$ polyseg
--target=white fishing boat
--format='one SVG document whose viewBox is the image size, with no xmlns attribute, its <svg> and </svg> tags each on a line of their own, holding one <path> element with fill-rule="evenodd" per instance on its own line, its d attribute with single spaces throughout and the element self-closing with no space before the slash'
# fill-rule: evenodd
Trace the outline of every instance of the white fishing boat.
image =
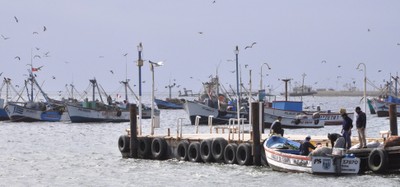
<svg viewBox="0 0 400 187">
<path fill-rule="evenodd" d="M 122 103 L 113 102 L 110 96 L 106 94 L 104 90 L 100 90 L 100 88 L 97 83 L 96 79 L 91 79 L 90 82 L 93 89 L 92 102 L 87 99 L 79 104 L 66 104 L 69 116 L 72 123 L 97 122 L 129 122 L 130 120 L 129 102 L 126 100 Z M 151 118 L 151 108 L 142 105 L 142 118 L 147 119 Z M 160 115 L 160 111 L 155 109 L 155 115 L 158 116 Z M 107 98 L 107 102 L 104 102 L 102 95 L 105 95 Z M 99 96 L 99 99 L 96 99 L 96 89 Z M 128 82 L 124 82 L 126 87 Z"/>
<path fill-rule="evenodd" d="M 8 102 L 5 109 L 11 121 L 16 122 L 23 122 L 46 121 L 52 122 L 57 121 L 68 121 L 69 118 L 65 111 L 65 108 L 62 102 L 54 100 L 48 97 L 46 93 L 45 93 L 37 82 L 35 77 L 31 71 L 29 71 L 29 77 L 28 81 L 25 81 L 25 88 L 27 88 L 29 82 L 31 86 L 31 91 L 32 92 L 28 93 L 29 101 L 23 102 L 17 102 L 19 101 L 12 102 Z M 46 101 L 35 101 L 33 95 L 34 95 L 33 90 L 34 84 L 39 90 Z"/>
<path fill-rule="evenodd" d="M 191 101 L 187 100 L 184 104 L 184 110 L 188 115 L 193 126 L 196 122 L 197 115 L 199 118 L 199 124 L 208 124 L 208 120 L 211 115 L 213 125 L 214 124 L 228 124 L 230 118 L 237 118 L 237 111 L 236 100 L 229 99 L 227 95 L 219 93 L 219 88 L 218 90 L 219 83 L 218 77 L 214 77 L 216 78 L 211 78 L 210 82 L 203 83 L 204 89 L 203 94 L 199 97 L 197 101 Z M 240 118 L 248 119 L 248 114 L 247 109 L 243 106 L 240 110 Z"/>
<path fill-rule="evenodd" d="M 274 170 L 288 172 L 300 172 L 318 174 L 358 174 L 360 167 L 361 162 L 359 158 L 349 155 L 342 154 L 342 153 L 334 155 L 330 154 L 320 155 L 322 156 L 301 155 L 299 150 L 300 146 L 300 142 L 293 141 L 283 137 L 277 136 L 271 136 L 263 143 L 266 159 L 270 167 Z"/>
</svg>

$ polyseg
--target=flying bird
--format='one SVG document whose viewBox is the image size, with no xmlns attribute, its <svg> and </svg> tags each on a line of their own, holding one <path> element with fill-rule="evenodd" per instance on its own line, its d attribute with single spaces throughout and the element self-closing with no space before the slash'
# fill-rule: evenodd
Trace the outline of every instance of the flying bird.
<svg viewBox="0 0 400 187">
<path fill-rule="evenodd" d="M 5 40 L 10 39 L 10 37 L 6 37 L 3 35 L 0 36 Z"/>
<path fill-rule="evenodd" d="M 326 60 L 322 60 L 321 63 L 326 63 Z"/>
<path fill-rule="evenodd" d="M 38 34 L 38 32 L 34 32 L 31 34 Z"/>
<path fill-rule="evenodd" d="M 36 50 L 40 50 L 40 48 L 39 47 L 35 47 Z"/>
<path fill-rule="evenodd" d="M 125 53 L 124 55 L 123 53 L 123 56 L 127 56 L 128 54 L 129 53 Z"/>
<path fill-rule="evenodd" d="M 114 74 L 113 70 L 110 70 L 111 74 Z"/>
<path fill-rule="evenodd" d="M 378 70 L 378 72 L 381 72 L 383 70 Z"/>
<path fill-rule="evenodd" d="M 35 55 L 34 58 L 42 58 L 38 55 Z"/>
<path fill-rule="evenodd" d="M 99 58 L 104 58 L 104 56 L 99 56 Z"/>
<path fill-rule="evenodd" d="M 341 68 L 341 65 L 336 66 L 339 68 Z"/>
<path fill-rule="evenodd" d="M 18 56 L 15 56 L 14 59 L 16 59 L 20 60 L 22 59 Z"/>
<path fill-rule="evenodd" d="M 234 73 L 237 71 L 234 70 L 229 72 Z"/>
<path fill-rule="evenodd" d="M 214 0 L 212 3 L 213 3 L 213 4 L 217 2 Z"/>
<path fill-rule="evenodd" d="M 198 34 L 202 34 L 204 33 L 200 31 L 199 33 L 198 31 Z"/>
<path fill-rule="evenodd" d="M 371 31 L 368 27 L 367 31 L 370 32 Z"/>
<path fill-rule="evenodd" d="M 49 55 L 47 54 L 51 53 L 49 51 L 45 53 L 44 54 L 45 57 L 49 57 Z"/>
<path fill-rule="evenodd" d="M 254 42 L 249 46 L 247 46 L 243 49 L 251 48 L 257 43 L 255 42 Z"/>
<path fill-rule="evenodd" d="M 245 64 L 245 68 L 249 67 L 248 66 L 248 64 Z"/>
<path fill-rule="evenodd" d="M 0 77 L 3 73 L 2 71 L 0 74 Z"/>
<path fill-rule="evenodd" d="M 15 15 L 14 17 L 15 20 L 18 24 L 19 21 L 17 17 Z"/>
<path fill-rule="evenodd" d="M 47 29 L 46 26 L 43 26 L 43 31 L 44 33 Z"/>
<path fill-rule="evenodd" d="M 54 76 L 52 76 L 52 79 L 56 79 L 56 77 Z"/>
</svg>

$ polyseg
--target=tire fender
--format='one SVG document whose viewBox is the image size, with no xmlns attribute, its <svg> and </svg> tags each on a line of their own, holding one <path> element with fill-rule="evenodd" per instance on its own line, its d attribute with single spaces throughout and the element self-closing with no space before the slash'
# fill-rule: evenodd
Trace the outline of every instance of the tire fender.
<svg viewBox="0 0 400 187">
<path fill-rule="evenodd" d="M 155 138 L 152 140 L 151 147 L 151 153 L 154 159 L 161 160 L 166 158 L 167 152 L 167 148 L 168 146 L 166 140 L 162 138 Z"/>
<path fill-rule="evenodd" d="M 215 138 L 212 142 L 211 146 L 211 150 L 212 154 L 213 157 L 216 162 L 223 162 L 224 160 L 224 150 L 228 143 L 226 139 L 222 138 Z"/>
<path fill-rule="evenodd" d="M 200 155 L 203 161 L 207 163 L 207 162 L 211 162 L 213 161 L 213 157 L 211 151 L 211 149 L 212 139 L 204 139 L 206 140 L 202 140 L 200 144 Z"/>
<path fill-rule="evenodd" d="M 227 164 L 233 164 L 237 163 L 236 157 L 237 147 L 238 147 L 236 143 L 231 143 L 227 145 L 224 150 L 224 162 Z"/>
<path fill-rule="evenodd" d="M 188 160 L 192 162 L 201 162 L 202 158 L 201 160 L 200 151 L 200 143 L 198 142 L 194 142 L 190 144 L 188 148 Z"/>
<path fill-rule="evenodd" d="M 372 171 L 378 173 L 384 173 L 388 165 L 388 156 L 386 151 L 382 149 L 375 149 L 373 150 L 372 150 L 368 157 L 368 166 Z"/>
<path fill-rule="evenodd" d="M 248 165 L 252 164 L 252 159 L 253 161 L 251 154 L 251 145 L 247 143 L 243 143 L 239 145 L 236 152 L 236 158 L 239 165 Z"/>
<path fill-rule="evenodd" d="M 150 157 L 151 153 L 151 143 L 152 143 L 150 138 L 146 137 L 141 137 L 143 138 L 138 138 L 138 157 L 141 158 L 146 159 Z"/>
<path fill-rule="evenodd" d="M 180 142 L 179 143 L 177 146 L 176 152 L 177 158 L 178 160 L 183 161 L 188 161 L 188 152 L 189 142 L 186 140 L 184 140 Z"/>
<path fill-rule="evenodd" d="M 121 153 L 129 153 L 130 151 L 130 137 L 127 136 L 129 135 L 121 135 L 119 138 L 118 143 L 118 147 Z"/>
</svg>

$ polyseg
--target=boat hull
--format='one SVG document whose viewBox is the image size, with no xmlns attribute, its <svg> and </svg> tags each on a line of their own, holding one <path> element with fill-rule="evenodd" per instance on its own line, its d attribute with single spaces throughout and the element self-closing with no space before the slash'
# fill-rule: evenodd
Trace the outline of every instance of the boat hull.
<svg viewBox="0 0 400 187">
<path fill-rule="evenodd" d="M 397 116 L 400 117 L 400 104 L 398 103 L 392 103 L 381 100 L 374 98 L 371 101 L 371 103 L 378 117 L 388 117 L 389 115 L 389 108 L 391 104 L 396 104 Z"/>
<path fill-rule="evenodd" d="M 69 117 L 72 123 L 76 123 L 97 122 L 129 122 L 130 120 L 130 111 L 128 110 L 99 110 L 73 105 L 67 105 L 67 109 L 68 111 Z M 142 119 L 150 119 L 151 117 L 151 109 L 144 109 L 142 112 Z M 155 110 L 155 116 L 159 116 L 160 114 L 159 110 Z"/>
<path fill-rule="evenodd" d="M 158 99 L 155 99 L 155 102 L 159 110 L 160 109 L 184 109 L 183 104 L 179 104 L 175 103 L 162 100 Z"/>
<path fill-rule="evenodd" d="M 220 111 L 216 108 L 210 107 L 201 103 L 193 101 L 186 101 L 184 105 L 184 109 L 185 111 L 189 116 L 192 125 L 196 125 L 196 117 L 199 116 L 199 124 L 208 124 L 209 117 L 212 116 L 212 124 L 227 124 L 229 123 L 229 119 L 233 118 L 237 118 L 237 112 L 233 111 Z M 241 113 L 241 118 L 245 118 L 248 119 L 247 114 L 243 113 Z"/>
<path fill-rule="evenodd" d="M 274 170 L 288 172 L 301 172 L 305 173 L 328 174 L 358 174 L 360 165 L 361 162 L 359 158 L 354 157 L 332 156 L 309 156 L 299 155 L 299 150 L 300 143 L 293 141 L 287 139 L 282 137 L 276 136 L 271 136 L 265 141 L 263 145 L 267 161 L 270 167 Z"/>
<path fill-rule="evenodd" d="M 43 121 L 54 122 L 61 121 L 67 117 L 64 116 L 66 112 L 52 111 L 44 111 L 36 109 L 24 107 L 17 104 L 12 103 L 8 103 L 8 104 L 5 109 L 11 121 L 16 122 L 28 122 Z"/>
<path fill-rule="evenodd" d="M 307 114 L 299 112 L 276 109 L 268 107 L 264 107 L 264 123 L 266 128 L 270 128 L 271 124 L 276 120 L 278 116 L 282 117 L 281 123 L 283 128 L 320 128 L 324 127 L 324 121 L 320 120 L 320 118 L 311 114 Z"/>
</svg>

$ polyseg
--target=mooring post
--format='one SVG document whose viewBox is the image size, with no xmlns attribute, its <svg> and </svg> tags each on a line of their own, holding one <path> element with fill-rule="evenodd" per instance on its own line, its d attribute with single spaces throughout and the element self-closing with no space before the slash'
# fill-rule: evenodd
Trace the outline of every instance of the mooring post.
<svg viewBox="0 0 400 187">
<path fill-rule="evenodd" d="M 397 122 L 397 113 L 396 104 L 390 104 L 389 109 L 390 125 L 390 129 L 392 137 L 393 135 L 396 136 L 398 135 Z"/>
<path fill-rule="evenodd" d="M 138 143 L 137 136 L 137 115 L 136 104 L 131 104 L 129 105 L 130 113 L 130 157 L 132 158 L 136 158 L 138 157 L 137 148 Z"/>
<path fill-rule="evenodd" d="M 254 165 L 259 166 L 261 166 L 261 153 L 260 134 L 260 130 L 259 125 L 260 127 L 259 113 L 259 105 L 262 103 L 257 102 L 253 102 L 251 103 L 252 113 L 252 118 L 251 116 L 252 121 L 252 123 L 251 121 L 253 131 L 252 132 L 253 142 L 253 146 L 252 146 Z"/>
</svg>

